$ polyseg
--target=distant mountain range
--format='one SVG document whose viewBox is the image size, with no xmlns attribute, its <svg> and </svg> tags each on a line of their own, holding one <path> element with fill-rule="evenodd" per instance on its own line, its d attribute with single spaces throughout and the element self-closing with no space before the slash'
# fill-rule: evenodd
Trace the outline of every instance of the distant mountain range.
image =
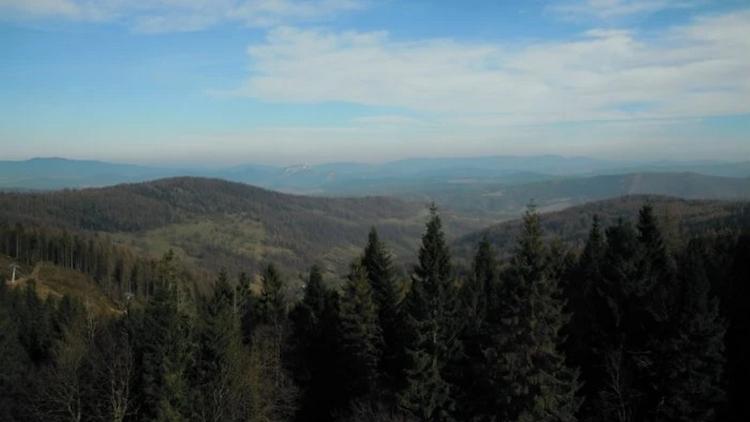
<svg viewBox="0 0 750 422">
<path fill-rule="evenodd" d="M 505 156 L 462 158 L 414 158 L 378 164 L 348 163 L 334 163 L 283 167 L 251 164 L 210 170 L 195 168 L 167 168 L 52 158 L 37 158 L 25 161 L 0 161 L 0 189 L 51 190 L 66 188 L 98 187 L 124 183 L 140 182 L 175 176 L 193 176 L 219 178 L 286 192 L 335 195 L 361 195 L 421 191 L 423 186 L 434 184 L 482 184 L 486 183 L 512 185 L 553 179 L 561 177 L 653 172 L 689 172 L 711 176 L 734 177 L 750 177 L 750 161 L 738 162 L 699 161 L 692 162 L 666 161 L 655 162 L 602 160 L 583 157 L 565 157 L 550 155 L 535 156 Z"/>
</svg>

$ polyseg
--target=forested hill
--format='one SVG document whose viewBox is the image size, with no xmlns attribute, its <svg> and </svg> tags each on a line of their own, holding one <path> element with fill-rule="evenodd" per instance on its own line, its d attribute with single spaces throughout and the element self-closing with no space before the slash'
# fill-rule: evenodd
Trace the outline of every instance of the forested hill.
<svg viewBox="0 0 750 422">
<path fill-rule="evenodd" d="M 105 232 L 138 251 L 160 255 L 171 248 L 189 263 L 213 269 L 250 269 L 265 261 L 278 262 L 288 268 L 304 269 L 316 261 L 333 268 L 346 265 L 365 238 L 370 226 L 377 226 L 383 236 L 393 247 L 396 254 L 413 254 L 426 213 L 425 205 L 382 197 L 348 198 L 319 198 L 283 194 L 243 184 L 214 179 L 182 177 L 135 184 L 126 184 L 111 187 L 38 193 L 0 193 L 0 221 L 87 231 Z"/>
<path fill-rule="evenodd" d="M 692 200 L 653 195 L 629 195 L 616 198 L 592 202 L 560 211 L 544 213 L 541 217 L 541 223 L 547 236 L 553 238 L 558 238 L 571 247 L 582 246 L 586 239 L 594 216 L 598 216 L 603 225 L 613 225 L 620 219 L 629 220 L 644 203 L 652 204 L 655 212 L 660 218 L 662 228 L 672 241 L 678 241 L 707 230 L 719 229 L 728 227 L 737 229 L 750 227 L 750 203 L 738 201 Z M 476 232 L 468 234 L 455 241 L 453 246 L 458 258 L 471 256 L 477 243 L 485 237 L 502 253 L 507 254 L 511 252 L 514 240 L 520 230 L 521 220 L 514 220 L 497 224 Z"/>
</svg>

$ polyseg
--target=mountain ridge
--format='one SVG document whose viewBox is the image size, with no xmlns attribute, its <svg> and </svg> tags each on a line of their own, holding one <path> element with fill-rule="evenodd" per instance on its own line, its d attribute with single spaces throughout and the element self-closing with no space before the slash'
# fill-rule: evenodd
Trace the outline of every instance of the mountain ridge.
<svg viewBox="0 0 750 422">
<path fill-rule="evenodd" d="M 78 160 L 56 157 L 41 157 L 23 161 L 0 161 L 0 189 L 27 189 L 48 190 L 83 187 L 98 187 L 180 176 L 211 177 L 252 184 L 272 189 L 290 192 L 335 194 L 366 189 L 370 186 L 399 186 L 414 183 L 444 182 L 449 180 L 480 178 L 490 181 L 514 184 L 565 176 L 585 176 L 652 171 L 660 172 L 691 171 L 702 174 L 732 177 L 750 177 L 750 161 L 620 161 L 552 155 L 524 156 L 497 155 L 497 156 L 453 158 L 411 158 L 381 163 L 365 163 L 341 162 L 310 165 L 277 166 L 251 163 L 211 169 L 190 167 L 177 168 L 139 165 L 92 160 Z"/>
</svg>

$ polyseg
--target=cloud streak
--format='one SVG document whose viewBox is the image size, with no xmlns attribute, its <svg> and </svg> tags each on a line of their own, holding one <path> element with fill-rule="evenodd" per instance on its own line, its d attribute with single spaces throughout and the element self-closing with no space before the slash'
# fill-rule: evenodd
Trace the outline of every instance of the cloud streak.
<svg viewBox="0 0 750 422">
<path fill-rule="evenodd" d="M 274 102 L 297 103 L 345 102 L 373 106 L 397 107 L 473 124 L 541 124 L 571 121 L 638 119 L 665 119 L 750 113 L 750 81 L 750 56 L 738 53 L 750 50 L 750 10 L 727 15 L 699 18 L 685 25 L 668 28 L 648 39 L 628 30 L 590 30 L 571 40 L 512 45 L 470 43 L 444 39 L 431 39 L 411 42 L 395 41 L 385 32 L 337 32 L 280 28 L 270 31 L 265 41 L 248 47 L 252 73 L 236 94 Z"/>
<path fill-rule="evenodd" d="M 684 9 L 696 7 L 699 1 L 693 0 L 575 0 L 549 6 L 549 10 L 564 17 L 573 19 L 582 18 L 614 19 L 623 18 L 636 15 L 643 15 L 673 9 Z"/>
<path fill-rule="evenodd" d="M 14 17 L 30 19 L 39 18 L 65 19 L 73 21 L 93 22 L 108 21 L 126 21 L 135 31 L 148 33 L 171 32 L 182 32 L 202 30 L 227 22 L 238 23 L 252 27 L 267 27 L 284 24 L 319 21 L 329 19 L 338 14 L 362 9 L 366 6 L 363 0 L 0 0 L 0 11 Z"/>
</svg>

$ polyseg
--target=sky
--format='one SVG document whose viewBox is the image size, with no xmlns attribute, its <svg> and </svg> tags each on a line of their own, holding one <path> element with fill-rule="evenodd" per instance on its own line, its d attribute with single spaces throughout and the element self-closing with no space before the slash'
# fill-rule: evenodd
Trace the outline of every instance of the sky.
<svg viewBox="0 0 750 422">
<path fill-rule="evenodd" d="M 375 162 L 414 157 L 558 154 L 614 159 L 750 161 L 750 3 L 746 0 L 571 0 L 552 1 L 454 0 L 0 0 L 0 161 L 52 156 L 148 164 L 230 165 L 244 163 L 291 164 L 342 161 Z"/>
</svg>

